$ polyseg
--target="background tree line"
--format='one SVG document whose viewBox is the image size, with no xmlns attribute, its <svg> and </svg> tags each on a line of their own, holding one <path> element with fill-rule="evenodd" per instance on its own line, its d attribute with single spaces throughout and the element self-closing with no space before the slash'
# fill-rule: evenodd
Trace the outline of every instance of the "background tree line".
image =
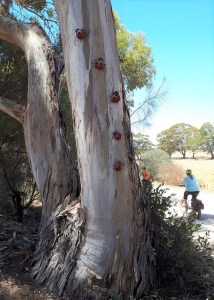
<svg viewBox="0 0 214 300">
<path fill-rule="evenodd" d="M 149 138 L 149 136 L 142 133 L 134 134 L 134 143 L 136 156 L 139 166 L 139 171 L 140 173 L 143 167 L 147 167 L 150 171 L 154 180 L 166 183 L 166 184 L 177 185 L 181 183 L 181 179 L 184 175 L 184 169 L 180 166 L 174 163 L 172 159 L 172 154 L 177 152 L 181 154 L 182 158 L 186 158 L 187 152 L 192 152 L 192 158 L 195 158 L 195 154 L 200 151 L 209 154 L 212 160 L 214 157 L 214 126 L 208 122 L 202 125 L 199 129 L 189 124 L 183 123 L 179 123 L 174 125 L 158 134 L 157 138 L 158 144 L 154 145 Z"/>
<path fill-rule="evenodd" d="M 192 158 L 194 158 L 196 153 L 200 151 L 209 154 L 211 159 L 214 159 L 214 125 L 209 122 L 205 122 L 199 129 L 189 124 L 183 123 L 178 123 L 165 130 L 161 132 L 157 135 L 157 139 L 158 143 L 156 147 L 149 138 L 149 136 L 141 133 L 134 134 L 134 143 L 136 152 L 136 156 L 138 160 L 142 160 L 142 155 L 147 151 L 152 149 L 157 148 L 164 151 L 171 157 L 173 153 L 177 152 L 181 153 L 183 158 L 185 158 L 188 151 L 192 152 Z"/>
<path fill-rule="evenodd" d="M 170 157 L 173 153 L 177 152 L 181 153 L 184 159 L 188 150 L 192 152 L 192 157 L 194 158 L 196 153 L 200 151 L 205 152 L 210 155 L 211 159 L 214 159 L 214 125 L 208 122 L 202 125 L 199 129 L 189 124 L 183 123 L 178 123 L 165 130 L 158 134 L 157 138 L 158 144 L 158 148 L 168 153 Z"/>
</svg>

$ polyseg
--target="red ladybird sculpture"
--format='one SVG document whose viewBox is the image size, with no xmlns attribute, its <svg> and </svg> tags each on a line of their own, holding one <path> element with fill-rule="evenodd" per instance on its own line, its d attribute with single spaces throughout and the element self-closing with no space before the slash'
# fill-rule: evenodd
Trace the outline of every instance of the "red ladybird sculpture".
<svg viewBox="0 0 214 300">
<path fill-rule="evenodd" d="M 119 91 L 114 91 L 112 95 L 112 102 L 116 103 L 120 101 L 120 96 L 118 92 Z"/>
<path fill-rule="evenodd" d="M 95 63 L 95 65 L 96 69 L 101 70 L 103 70 L 105 67 L 104 59 L 100 57 L 100 58 L 97 59 Z"/>
<path fill-rule="evenodd" d="M 119 131 L 115 130 L 113 133 L 113 136 L 115 140 L 119 141 L 122 137 L 122 135 Z"/>
<path fill-rule="evenodd" d="M 116 171 L 120 171 L 122 168 L 122 163 L 119 161 L 118 161 L 114 163 L 113 167 Z"/>
<path fill-rule="evenodd" d="M 86 31 L 83 29 L 76 29 L 76 37 L 79 39 L 84 39 L 86 35 Z"/>
</svg>

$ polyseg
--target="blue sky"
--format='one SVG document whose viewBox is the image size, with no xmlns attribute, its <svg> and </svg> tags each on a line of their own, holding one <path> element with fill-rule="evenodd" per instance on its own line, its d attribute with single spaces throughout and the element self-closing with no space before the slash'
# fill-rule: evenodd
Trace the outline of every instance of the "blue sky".
<svg viewBox="0 0 214 300">
<path fill-rule="evenodd" d="M 203 123 L 208 122 L 214 123 L 214 0 L 125 0 L 111 0 L 113 8 L 117 13 L 122 23 L 130 32 L 143 32 L 147 40 L 147 45 L 151 46 L 157 73 L 154 83 L 155 88 L 159 86 L 164 76 L 166 79 L 165 90 L 167 90 L 167 96 L 152 118 L 152 127 L 146 130 L 140 127 L 132 129 L 135 131 L 140 131 L 150 135 L 151 140 L 155 141 L 157 134 L 175 124 L 175 123 L 184 122 L 200 128 Z M 135 95 L 136 104 L 143 100 L 144 91 L 137 91 Z"/>
</svg>

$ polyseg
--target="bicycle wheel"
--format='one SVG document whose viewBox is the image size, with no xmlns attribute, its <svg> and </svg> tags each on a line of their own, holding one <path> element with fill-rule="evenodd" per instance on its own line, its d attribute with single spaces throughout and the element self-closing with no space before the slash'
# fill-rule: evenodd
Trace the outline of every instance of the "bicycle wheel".
<svg viewBox="0 0 214 300">
<path fill-rule="evenodd" d="M 192 207 L 197 219 L 199 220 L 201 217 L 202 202 L 200 200 L 196 199 L 196 200 L 192 202 Z"/>
<path fill-rule="evenodd" d="M 196 218 L 199 219 L 201 218 L 201 205 L 200 200 L 196 199 L 194 200 L 192 200 L 191 203 L 192 210 L 194 213 Z"/>
</svg>

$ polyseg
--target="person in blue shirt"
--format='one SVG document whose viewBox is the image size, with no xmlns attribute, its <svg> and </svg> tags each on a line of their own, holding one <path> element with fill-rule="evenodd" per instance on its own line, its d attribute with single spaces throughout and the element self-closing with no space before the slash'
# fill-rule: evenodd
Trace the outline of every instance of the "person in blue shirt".
<svg viewBox="0 0 214 300">
<path fill-rule="evenodd" d="M 193 174 L 192 176 L 192 171 L 191 169 L 187 169 L 186 171 L 186 175 L 187 175 L 183 180 L 183 184 L 185 185 L 186 189 L 184 193 L 184 197 L 185 201 L 186 201 L 189 195 L 192 195 L 192 201 L 196 200 L 198 195 L 200 191 L 200 188 L 196 178 Z"/>
</svg>

